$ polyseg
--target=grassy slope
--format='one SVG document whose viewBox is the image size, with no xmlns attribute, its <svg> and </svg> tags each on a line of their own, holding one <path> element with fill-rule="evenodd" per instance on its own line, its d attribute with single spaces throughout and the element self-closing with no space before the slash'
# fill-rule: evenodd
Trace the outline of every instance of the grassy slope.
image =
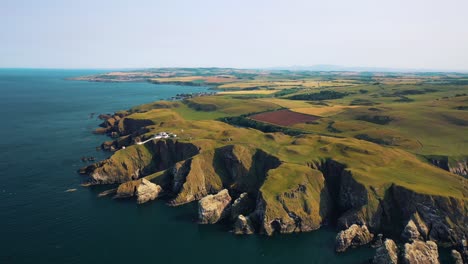
<svg viewBox="0 0 468 264">
<path fill-rule="evenodd" d="M 443 155 L 451 157 L 467 157 L 468 139 L 465 132 L 468 121 L 468 111 L 455 109 L 468 106 L 468 96 L 455 96 L 468 93 L 468 86 L 456 85 L 430 85 L 424 84 L 408 85 L 406 81 L 398 82 L 386 78 L 385 82 L 398 84 L 391 84 L 369 85 L 363 84 L 350 87 L 339 87 L 324 89 L 348 93 L 349 95 L 341 99 L 321 101 L 325 106 L 313 105 L 314 102 L 300 101 L 277 98 L 262 98 L 257 100 L 274 103 L 282 107 L 288 108 L 294 111 L 327 117 L 313 124 L 299 124 L 294 127 L 306 131 L 348 137 L 352 137 L 365 135 L 379 143 L 397 146 L 417 154 L 430 155 Z M 389 123 L 384 125 L 358 120 L 362 116 L 390 116 L 393 120 Z M 315 91 L 303 90 L 297 93 L 309 93 Z M 403 97 L 407 98 L 403 102 L 399 102 Z M 419 94 L 411 94 L 418 90 Z M 331 121 L 333 129 L 329 128 Z"/>
<path fill-rule="evenodd" d="M 422 193 L 450 196 L 462 198 L 466 195 L 461 182 L 461 178 L 422 162 L 413 155 L 397 148 L 384 147 L 365 141 L 349 138 L 344 139 L 316 136 L 305 136 L 294 138 L 279 134 L 265 134 L 257 130 L 242 128 L 236 128 L 218 121 L 208 120 L 193 121 L 189 122 L 182 120 L 176 109 L 160 109 L 152 110 L 146 113 L 137 113 L 128 117 L 137 118 L 152 119 L 157 125 L 151 127 L 152 131 L 148 135 L 161 130 L 173 131 L 179 134 L 180 141 L 192 141 L 206 139 L 216 142 L 215 146 L 219 147 L 228 144 L 239 144 L 260 148 L 283 161 L 293 164 L 304 165 L 309 162 L 332 158 L 346 165 L 353 173 L 358 181 L 367 186 L 384 187 L 394 183 Z M 238 113 L 250 112 L 250 106 L 242 108 Z M 218 100 L 218 96 L 212 98 L 206 97 L 203 102 Z M 232 104 L 227 104 L 219 110 L 232 109 Z M 189 116 L 200 114 L 193 110 Z M 129 152 L 135 147 L 131 147 L 124 151 Z M 227 138 L 232 138 L 230 142 L 223 141 Z M 161 119 L 165 121 L 161 125 Z M 121 150 L 117 153 L 121 156 Z"/>
</svg>

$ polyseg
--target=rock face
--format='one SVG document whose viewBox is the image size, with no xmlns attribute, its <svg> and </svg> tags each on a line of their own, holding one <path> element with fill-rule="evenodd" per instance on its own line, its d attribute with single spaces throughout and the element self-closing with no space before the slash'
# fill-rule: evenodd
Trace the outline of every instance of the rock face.
<svg viewBox="0 0 468 264">
<path fill-rule="evenodd" d="M 239 215 L 238 214 L 237 219 L 234 225 L 234 230 L 233 232 L 238 235 L 245 234 L 252 234 L 254 233 L 254 229 L 251 221 L 249 217 L 246 217 L 242 215 Z"/>
<path fill-rule="evenodd" d="M 201 199 L 198 204 L 199 205 L 198 214 L 199 223 L 204 224 L 213 224 L 217 222 L 227 215 L 230 203 L 232 199 L 229 194 L 227 189 L 225 189 L 214 195 L 209 195 Z"/>
<path fill-rule="evenodd" d="M 143 119 L 134 119 L 126 117 L 130 113 L 126 112 L 120 112 L 113 115 L 100 115 L 99 118 L 105 121 L 100 124 L 100 128 L 96 129 L 94 133 L 101 134 L 106 134 L 110 135 L 115 132 L 114 137 L 129 135 L 133 134 L 134 136 L 143 134 L 148 131 L 145 127 L 150 125 L 154 125 L 154 121 Z"/>
<path fill-rule="evenodd" d="M 465 239 L 464 239 L 460 241 L 458 245 L 456 245 L 456 250 L 460 253 L 461 257 L 464 262 L 464 263 L 468 263 L 468 241 Z"/>
<path fill-rule="evenodd" d="M 157 198 L 162 189 L 160 186 L 153 183 L 143 178 L 140 184 L 136 189 L 137 203 L 140 204 L 153 200 Z"/>
<path fill-rule="evenodd" d="M 398 262 L 398 250 L 397 246 L 394 241 L 390 239 L 386 239 L 381 247 L 380 247 L 376 250 L 376 254 L 373 259 L 373 263 L 376 264 L 397 264 Z"/>
<path fill-rule="evenodd" d="M 149 181 L 143 178 L 138 180 L 132 181 L 127 182 L 120 185 L 119 186 L 116 192 L 115 198 L 122 198 L 137 197 L 137 203 L 139 204 L 156 199 L 159 195 L 162 190 L 160 186 Z"/>
<path fill-rule="evenodd" d="M 345 165 L 330 159 L 320 163 L 314 163 L 309 166 L 321 170 L 326 180 L 326 186 L 330 191 L 334 205 L 334 211 L 338 213 L 337 228 L 344 229 L 354 224 L 366 225 L 371 231 L 390 233 L 394 235 L 402 234 L 404 239 L 410 241 L 416 239 L 433 240 L 445 245 L 453 245 L 462 239 L 468 231 L 468 226 L 464 223 L 468 222 L 467 206 L 465 200 L 447 196 L 429 195 L 417 192 L 395 184 L 390 186 L 383 195 L 376 195 L 372 187 L 367 187 L 357 181 L 352 171 L 348 170 Z M 399 226 L 402 222 L 407 224 Z"/>
<path fill-rule="evenodd" d="M 79 173 L 88 175 L 90 184 L 106 184 L 121 183 L 137 179 L 148 174 L 167 169 L 177 162 L 187 159 L 199 153 L 198 147 L 189 143 L 182 143 L 172 140 L 160 141 L 155 142 L 151 141 L 144 145 L 133 145 L 123 150 L 117 151 L 111 158 L 88 166 L 84 168 L 80 169 Z"/>
<path fill-rule="evenodd" d="M 337 235 L 336 239 L 335 248 L 337 252 L 343 252 L 350 247 L 354 247 L 364 245 L 372 241 L 374 235 L 370 233 L 368 229 L 365 225 L 359 226 L 354 224 L 347 229 L 342 231 Z"/>
<path fill-rule="evenodd" d="M 401 237 L 405 240 L 409 242 L 415 241 L 416 240 L 426 240 L 429 232 L 429 230 L 426 225 L 422 220 L 417 212 L 411 217 L 411 218 L 408 222 L 403 231 Z"/>
<path fill-rule="evenodd" d="M 210 151 L 205 151 L 188 160 L 183 161 L 175 165 L 170 172 L 170 176 L 172 184 L 171 189 L 177 194 L 171 202 L 172 205 L 179 205 L 198 200 L 209 194 L 220 191 L 227 186 L 235 193 L 241 193 L 248 192 L 255 193 L 264 180 L 267 172 L 273 166 L 279 165 L 278 159 L 272 156 L 267 155 L 262 151 L 257 149 L 239 145 L 230 145 Z"/>
<path fill-rule="evenodd" d="M 403 263 L 408 264 L 438 264 L 440 263 L 438 259 L 439 255 L 438 254 L 438 247 L 434 242 L 430 241 L 425 242 L 421 241 L 415 241 L 411 244 L 407 243 L 404 246 Z"/>
<path fill-rule="evenodd" d="M 467 211 L 465 201 L 449 197 L 434 196 L 419 194 L 402 187 L 394 186 L 391 189 L 393 199 L 392 204 L 388 204 L 387 208 L 391 207 L 398 216 L 402 219 L 412 219 L 418 231 L 422 237 L 428 240 L 433 240 L 444 244 L 451 245 L 457 241 L 461 241 L 468 230 L 466 223 L 468 219 Z"/>
</svg>

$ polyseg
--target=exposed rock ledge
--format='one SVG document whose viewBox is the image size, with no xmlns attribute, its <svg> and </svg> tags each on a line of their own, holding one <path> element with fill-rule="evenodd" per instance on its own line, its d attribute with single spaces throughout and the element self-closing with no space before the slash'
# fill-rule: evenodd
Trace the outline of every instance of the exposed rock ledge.
<svg viewBox="0 0 468 264">
<path fill-rule="evenodd" d="M 335 248 L 337 252 L 343 252 L 350 247 L 354 247 L 364 245 L 372 241 L 374 235 L 370 233 L 366 225 L 359 226 L 354 224 L 347 229 L 342 231 L 337 235 L 336 240 Z"/>
<path fill-rule="evenodd" d="M 198 213 L 199 223 L 204 224 L 213 224 L 217 222 L 223 218 L 228 214 L 228 210 L 230 206 L 231 198 L 229 194 L 227 188 L 221 191 L 214 195 L 208 195 L 201 199 L 198 204 L 199 206 Z"/>
</svg>

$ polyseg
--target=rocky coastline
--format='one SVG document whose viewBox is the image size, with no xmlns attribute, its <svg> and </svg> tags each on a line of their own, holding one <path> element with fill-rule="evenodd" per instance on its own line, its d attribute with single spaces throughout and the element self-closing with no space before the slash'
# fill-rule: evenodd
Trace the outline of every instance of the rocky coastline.
<svg viewBox="0 0 468 264">
<path fill-rule="evenodd" d="M 133 119 L 128 112 L 119 112 L 112 115 L 99 115 L 103 122 L 95 133 L 109 135 L 113 140 L 102 143 L 101 149 L 114 152 L 113 157 L 79 169 L 79 173 L 88 177 L 87 184 L 120 184 L 115 193 L 115 198 L 135 198 L 139 204 L 163 197 L 173 206 L 198 201 L 198 222 L 202 224 L 214 224 L 220 222 L 230 226 L 234 234 L 249 234 L 258 233 L 268 235 L 279 233 L 310 232 L 333 222 L 339 232 L 336 239 L 336 252 L 343 252 L 350 248 L 371 244 L 379 244 L 372 263 L 438 263 L 438 246 L 453 248 L 454 261 L 467 262 L 466 235 L 468 231 L 467 203 L 464 199 L 419 193 L 395 184 L 389 185 L 383 195 L 379 195 L 372 187 L 362 185 L 346 164 L 331 158 L 318 161 L 312 161 L 300 166 L 293 166 L 259 148 L 233 144 L 218 147 L 209 141 L 197 142 L 187 142 L 176 139 L 154 140 L 138 148 L 135 143 L 146 139 L 151 126 L 157 125 L 151 120 Z M 272 196 L 265 179 L 272 179 L 285 172 L 303 175 L 298 184 L 287 186 L 278 194 Z M 384 237 L 386 241 L 375 241 Z"/>
</svg>

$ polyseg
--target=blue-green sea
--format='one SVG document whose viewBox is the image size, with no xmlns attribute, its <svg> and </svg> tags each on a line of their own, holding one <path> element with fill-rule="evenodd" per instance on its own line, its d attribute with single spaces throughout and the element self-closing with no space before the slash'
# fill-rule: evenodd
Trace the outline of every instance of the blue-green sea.
<svg viewBox="0 0 468 264">
<path fill-rule="evenodd" d="M 66 80 L 66 78 L 103 72 L 96 70 L 62 70 L 0 69 L 0 263 L 163 263 L 257 263 L 364 263 L 374 254 L 371 248 L 353 249 L 344 254 L 336 255 L 333 250 L 335 232 L 332 228 L 309 233 L 268 237 L 260 235 L 236 236 L 220 225 L 197 225 L 193 220 L 196 216 L 195 204 L 172 208 L 159 201 L 138 205 L 133 201 L 114 200 L 110 197 L 96 197 L 103 187 L 81 187 L 82 178 L 75 171 L 84 165 L 80 160 L 81 156 L 94 156 L 100 160 L 111 154 L 95 150 L 107 137 L 90 133 L 101 123 L 93 113 L 109 113 L 144 103 L 171 97 L 178 93 L 205 91 L 207 87 L 190 87 L 144 83 L 102 83 Z M 75 187 L 76 192 L 64 192 Z"/>
</svg>

